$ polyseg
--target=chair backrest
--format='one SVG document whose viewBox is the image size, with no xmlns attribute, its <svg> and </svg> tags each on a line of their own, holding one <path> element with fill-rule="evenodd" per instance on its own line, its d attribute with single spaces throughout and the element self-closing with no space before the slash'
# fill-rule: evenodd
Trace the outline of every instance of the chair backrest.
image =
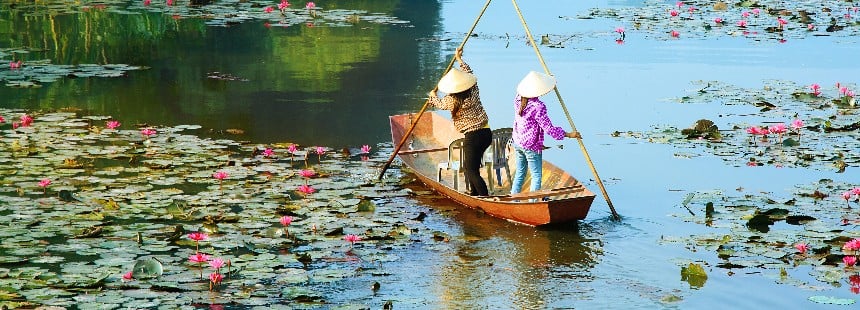
<svg viewBox="0 0 860 310">
<path fill-rule="evenodd" d="M 507 149 L 508 145 L 512 143 L 512 128 L 500 128 L 492 131 L 493 141 L 490 149 L 492 153 L 492 161 L 494 165 L 502 165 L 506 164 L 508 160 L 507 155 Z"/>
<path fill-rule="evenodd" d="M 463 145 L 465 138 L 460 138 L 453 141 L 449 144 L 448 151 L 448 163 L 452 163 L 456 161 L 462 161 L 463 153 Z M 454 155 L 455 150 L 456 150 L 459 157 L 455 161 Z"/>
</svg>

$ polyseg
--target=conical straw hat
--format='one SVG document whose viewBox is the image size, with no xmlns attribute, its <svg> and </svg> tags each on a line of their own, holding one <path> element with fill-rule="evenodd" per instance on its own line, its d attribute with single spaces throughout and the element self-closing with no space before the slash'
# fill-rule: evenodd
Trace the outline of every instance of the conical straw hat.
<svg viewBox="0 0 860 310">
<path fill-rule="evenodd" d="M 467 90 L 476 84 L 477 79 L 475 75 L 456 69 L 452 69 L 441 78 L 437 86 L 438 90 L 449 94 L 458 93 Z"/>
<path fill-rule="evenodd" d="M 534 71 L 530 71 L 520 82 L 517 87 L 517 93 L 523 97 L 532 98 L 541 96 L 549 92 L 555 87 L 556 79 L 552 76 Z"/>
</svg>

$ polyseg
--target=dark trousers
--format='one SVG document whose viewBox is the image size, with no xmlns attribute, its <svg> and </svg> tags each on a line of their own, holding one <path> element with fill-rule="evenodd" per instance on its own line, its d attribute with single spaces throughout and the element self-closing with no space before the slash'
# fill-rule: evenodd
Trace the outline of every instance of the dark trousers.
<svg viewBox="0 0 860 310">
<path fill-rule="evenodd" d="M 492 143 L 492 131 L 488 128 L 482 128 L 477 130 L 465 133 L 465 138 L 463 144 L 463 149 L 462 167 L 466 182 L 470 188 L 469 194 L 473 196 L 485 196 L 489 195 L 487 186 L 480 174 L 480 167 L 483 155 L 486 150 Z"/>
</svg>

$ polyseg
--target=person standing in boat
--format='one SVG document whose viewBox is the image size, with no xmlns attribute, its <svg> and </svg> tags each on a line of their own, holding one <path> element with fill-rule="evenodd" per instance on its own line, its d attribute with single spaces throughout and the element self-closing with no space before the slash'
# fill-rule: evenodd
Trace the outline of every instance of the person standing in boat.
<svg viewBox="0 0 860 310">
<path fill-rule="evenodd" d="M 554 77 L 539 72 L 531 71 L 521 80 L 517 87 L 517 93 L 514 103 L 515 114 L 512 137 L 514 144 L 516 166 L 510 194 L 518 194 L 522 189 L 527 167 L 531 175 L 530 191 L 536 191 L 540 190 L 542 179 L 542 152 L 544 148 L 544 133 L 557 140 L 561 140 L 565 138 L 582 138 L 578 131 L 565 132 L 563 128 L 554 126 L 548 116 L 546 107 L 539 97 L 549 92 L 555 87 L 556 81 Z"/>
<path fill-rule="evenodd" d="M 485 196 L 489 195 L 486 183 L 481 176 L 479 170 L 484 152 L 492 142 L 492 134 L 488 122 L 488 117 L 481 102 L 476 78 L 470 66 L 463 61 L 462 56 L 463 50 L 460 46 L 455 52 L 455 58 L 462 70 L 453 68 L 441 78 L 436 88 L 429 93 L 429 102 L 439 109 L 450 110 L 455 128 L 464 135 L 462 166 L 466 182 L 469 186 L 469 195 L 476 196 Z M 437 89 L 447 94 L 442 98 L 438 98 Z"/>
</svg>

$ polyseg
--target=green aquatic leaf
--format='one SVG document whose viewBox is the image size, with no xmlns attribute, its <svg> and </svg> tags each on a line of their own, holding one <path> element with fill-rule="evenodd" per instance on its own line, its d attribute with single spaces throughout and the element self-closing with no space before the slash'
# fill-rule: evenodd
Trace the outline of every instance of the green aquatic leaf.
<svg viewBox="0 0 860 310">
<path fill-rule="evenodd" d="M 841 298 L 830 296 L 815 295 L 817 296 L 811 296 L 807 299 L 815 303 L 825 304 L 844 305 L 851 305 L 857 302 L 853 299 Z"/>
</svg>

